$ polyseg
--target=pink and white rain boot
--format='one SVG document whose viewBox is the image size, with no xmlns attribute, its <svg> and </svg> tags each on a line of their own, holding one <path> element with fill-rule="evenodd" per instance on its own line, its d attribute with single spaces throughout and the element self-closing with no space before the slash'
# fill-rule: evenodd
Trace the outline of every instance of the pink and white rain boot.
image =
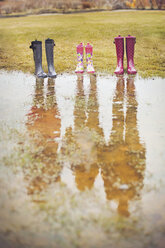
<svg viewBox="0 0 165 248">
<path fill-rule="evenodd" d="M 120 36 L 116 37 L 115 36 L 114 43 L 116 46 L 117 61 L 117 65 L 116 69 L 114 73 L 118 75 L 122 75 L 124 72 L 123 64 L 124 52 L 124 37 L 122 37 L 119 35 Z"/>
<path fill-rule="evenodd" d="M 126 38 L 126 46 L 127 62 L 127 73 L 130 74 L 136 74 L 137 72 L 134 65 L 134 48 L 136 41 L 136 37 L 135 37 L 128 35 Z"/>
<path fill-rule="evenodd" d="M 93 66 L 93 62 L 92 58 L 93 54 L 93 48 L 88 42 L 85 48 L 86 54 L 87 71 L 89 73 L 95 73 L 94 67 Z"/>
<path fill-rule="evenodd" d="M 77 62 L 78 60 L 77 66 L 75 72 L 78 73 L 83 73 L 84 72 L 83 59 L 83 43 L 80 43 L 77 47 Z"/>
</svg>

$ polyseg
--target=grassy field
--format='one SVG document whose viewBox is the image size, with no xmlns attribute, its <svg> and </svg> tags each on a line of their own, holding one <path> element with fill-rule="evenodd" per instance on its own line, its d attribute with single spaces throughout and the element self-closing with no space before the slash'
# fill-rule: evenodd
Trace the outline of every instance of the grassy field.
<svg viewBox="0 0 165 248">
<path fill-rule="evenodd" d="M 89 13 L 80 14 L 60 15 L 34 16 L 15 18 L 10 18 L 0 19 L 0 69 L 15 70 L 21 70 L 27 72 L 33 72 L 34 69 L 32 51 L 29 47 L 32 40 L 37 39 L 43 41 L 43 66 L 45 71 L 47 71 L 44 43 L 45 38 L 50 38 L 54 39 L 56 44 L 55 49 L 55 65 L 57 73 L 74 71 L 76 64 L 76 45 L 81 41 L 85 44 L 89 41 L 94 45 L 94 64 L 96 71 L 103 72 L 113 73 L 116 65 L 116 59 L 115 46 L 113 42 L 114 37 L 118 35 L 126 36 L 129 34 L 136 36 L 135 64 L 139 74 L 143 77 L 158 76 L 165 77 L 165 24 L 165 13 L 162 11 L 127 11 L 125 12 L 111 12 Z M 126 67 L 126 54 L 125 56 L 125 69 Z"/>
</svg>

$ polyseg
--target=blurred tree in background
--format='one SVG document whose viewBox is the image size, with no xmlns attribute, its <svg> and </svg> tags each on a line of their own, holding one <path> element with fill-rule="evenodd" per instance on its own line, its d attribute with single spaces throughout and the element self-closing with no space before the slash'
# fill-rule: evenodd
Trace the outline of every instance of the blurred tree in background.
<svg viewBox="0 0 165 248">
<path fill-rule="evenodd" d="M 65 11 L 69 10 L 94 9 L 123 9 L 127 8 L 148 9 L 165 9 L 165 0 L 0 0 L 0 13 L 8 14 L 14 12 L 34 12 L 31 10 L 37 10 L 35 9 L 41 10 L 41 9 L 46 12 L 50 12 L 52 10 L 60 10 Z"/>
</svg>

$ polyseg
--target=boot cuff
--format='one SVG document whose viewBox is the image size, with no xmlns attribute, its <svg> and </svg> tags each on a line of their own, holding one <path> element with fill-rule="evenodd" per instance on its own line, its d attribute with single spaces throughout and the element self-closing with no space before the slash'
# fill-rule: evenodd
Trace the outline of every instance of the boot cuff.
<svg viewBox="0 0 165 248">
<path fill-rule="evenodd" d="M 136 37 L 134 36 L 129 35 L 125 38 L 128 39 L 136 39 Z"/>
<path fill-rule="evenodd" d="M 32 49 L 36 46 L 34 45 L 39 45 L 40 44 L 41 46 L 42 42 L 40 41 L 34 40 L 36 41 L 32 41 L 30 47 Z"/>
<path fill-rule="evenodd" d="M 49 39 L 49 38 L 45 40 L 45 43 L 54 44 L 55 46 L 54 40 L 53 39 Z"/>
<path fill-rule="evenodd" d="M 119 35 L 120 36 L 113 38 L 116 40 L 120 39 L 124 39 L 124 37 L 123 37 Z"/>
<path fill-rule="evenodd" d="M 32 41 L 31 44 L 32 45 L 39 44 L 43 43 L 40 41 L 34 40 L 36 41 Z"/>
</svg>

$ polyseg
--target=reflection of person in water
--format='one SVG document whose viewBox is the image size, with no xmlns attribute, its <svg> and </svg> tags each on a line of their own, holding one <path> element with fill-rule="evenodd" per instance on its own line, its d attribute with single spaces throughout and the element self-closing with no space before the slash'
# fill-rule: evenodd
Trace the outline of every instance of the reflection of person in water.
<svg viewBox="0 0 165 248">
<path fill-rule="evenodd" d="M 37 137 L 34 136 L 33 139 L 37 147 L 42 146 L 42 152 L 38 155 L 38 159 L 40 159 L 46 165 L 42 168 L 42 172 L 41 176 L 37 176 L 33 178 L 29 187 L 29 193 L 33 193 L 34 190 L 41 190 L 45 187 L 50 183 L 50 178 L 54 178 L 52 174 L 56 174 L 57 167 L 55 165 L 57 154 L 58 144 L 56 141 L 60 136 L 60 131 L 61 123 L 58 117 L 59 113 L 57 107 L 55 94 L 54 90 L 54 86 L 55 82 L 54 79 L 48 79 L 46 99 L 44 99 L 44 79 L 36 79 L 36 85 L 34 97 L 34 105 L 31 109 L 30 113 L 28 115 L 27 127 L 31 135 L 38 133 Z M 55 181 L 59 179 L 59 176 L 55 177 Z"/>
<path fill-rule="evenodd" d="M 91 74 L 90 79 L 90 92 L 87 104 L 86 102 L 83 85 L 83 76 L 78 74 L 77 83 L 77 94 L 75 104 L 75 109 L 74 114 L 75 118 L 74 127 L 75 125 L 74 131 L 72 134 L 72 141 L 76 145 L 78 149 L 74 153 L 80 158 L 77 162 L 73 161 L 72 170 L 74 171 L 77 188 L 81 191 L 83 191 L 86 189 L 92 189 L 95 179 L 98 174 L 99 170 L 97 163 L 97 150 L 96 143 L 94 139 L 95 134 L 102 131 L 99 127 L 98 118 L 98 106 L 96 96 L 96 76 Z"/>
<path fill-rule="evenodd" d="M 99 151 L 102 164 L 102 176 L 104 181 L 104 185 L 107 199 L 112 200 L 116 200 L 118 203 L 118 212 L 123 215 L 129 216 L 129 212 L 128 208 L 129 200 L 134 199 L 138 197 L 140 189 L 143 185 L 143 174 L 145 167 L 145 150 L 144 146 L 140 143 L 137 126 L 137 102 L 135 96 L 135 92 L 134 79 L 127 79 L 127 91 L 126 95 L 127 99 L 127 105 L 126 118 L 124 118 L 124 97 L 125 93 L 124 80 L 123 78 L 119 78 L 117 82 L 116 90 L 115 95 L 113 101 L 113 124 L 110 141 L 109 145 L 104 147 Z M 125 138 L 124 135 L 124 129 L 125 131 Z"/>
</svg>

